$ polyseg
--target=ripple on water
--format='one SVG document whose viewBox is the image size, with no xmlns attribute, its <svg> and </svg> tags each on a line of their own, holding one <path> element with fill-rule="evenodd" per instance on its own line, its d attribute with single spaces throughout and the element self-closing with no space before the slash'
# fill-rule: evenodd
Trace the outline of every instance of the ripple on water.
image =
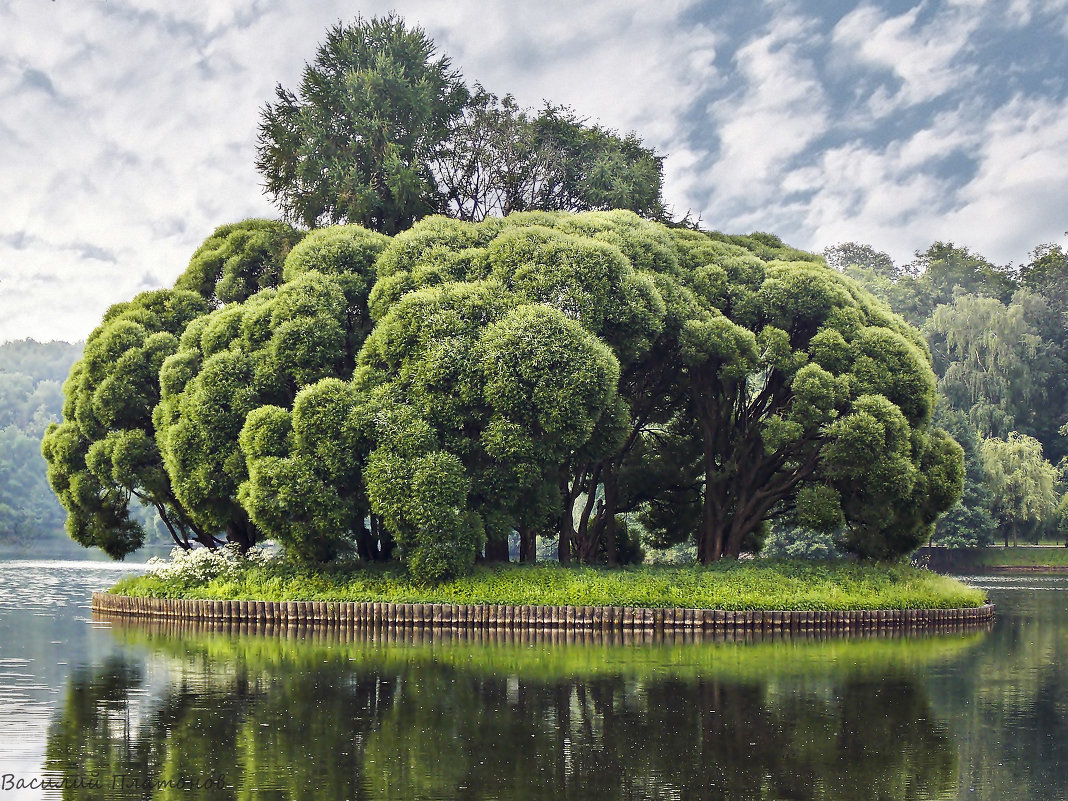
<svg viewBox="0 0 1068 801">
<path fill-rule="evenodd" d="M 86 588 L 102 590 L 112 585 L 123 575 L 140 570 L 148 570 L 147 566 L 124 563 L 20 560 L 0 562 L 0 610 L 17 610 L 24 614 L 52 614 L 58 609 L 89 608 L 90 598 Z"/>
<path fill-rule="evenodd" d="M 1068 591 L 1068 576 L 1061 574 L 1044 574 L 1028 573 L 1026 574 L 985 574 L 957 576 L 960 580 L 984 590 Z"/>
</svg>

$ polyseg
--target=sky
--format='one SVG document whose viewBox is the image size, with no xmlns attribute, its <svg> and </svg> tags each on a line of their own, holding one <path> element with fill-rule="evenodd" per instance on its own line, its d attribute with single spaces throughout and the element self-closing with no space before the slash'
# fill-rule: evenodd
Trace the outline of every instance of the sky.
<svg viewBox="0 0 1068 801">
<path fill-rule="evenodd" d="M 294 88 L 329 25 L 395 11 L 412 26 L 421 26 L 466 78 L 533 108 L 548 100 L 621 132 L 633 131 L 665 158 L 664 197 L 677 216 L 689 212 L 709 228 L 732 233 L 772 231 L 794 246 L 816 251 L 845 240 L 866 243 L 904 263 L 935 241 L 954 241 L 1000 265 L 1025 263 L 1035 245 L 1068 241 L 1068 0 L 943 0 L 852 4 L 814 0 L 497 1 L 182 0 L 0 0 L 0 339 L 84 340 L 110 305 L 173 283 L 200 242 L 218 225 L 251 217 L 278 217 L 253 165 L 259 114 L 278 84 Z"/>
</svg>

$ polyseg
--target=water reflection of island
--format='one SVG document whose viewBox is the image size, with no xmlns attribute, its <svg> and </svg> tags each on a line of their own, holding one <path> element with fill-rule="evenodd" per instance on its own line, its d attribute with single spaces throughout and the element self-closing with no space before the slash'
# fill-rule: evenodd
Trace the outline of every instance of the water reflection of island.
<svg viewBox="0 0 1068 801">
<path fill-rule="evenodd" d="M 152 656 L 135 668 L 119 659 L 71 677 L 62 714 L 49 733 L 47 768 L 61 775 L 95 772 L 105 778 L 124 773 L 164 785 L 160 791 L 71 788 L 64 798 L 189 797 L 188 783 L 221 776 L 228 787 L 195 796 L 207 798 L 407 799 L 412 798 L 597 799 L 680 798 L 896 799 L 938 797 L 955 791 L 956 749 L 934 713 L 920 677 L 923 660 L 938 660 L 970 647 L 959 638 L 904 643 L 889 641 L 691 645 L 686 648 L 482 646 L 457 641 L 431 646 L 314 642 L 207 635 L 181 638 L 131 630 L 119 635 L 148 646 Z"/>
</svg>

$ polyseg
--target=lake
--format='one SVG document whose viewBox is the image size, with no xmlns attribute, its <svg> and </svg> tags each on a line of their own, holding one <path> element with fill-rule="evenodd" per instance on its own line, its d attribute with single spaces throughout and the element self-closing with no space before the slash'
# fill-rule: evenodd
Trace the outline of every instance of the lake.
<svg viewBox="0 0 1068 801">
<path fill-rule="evenodd" d="M 473 642 L 452 638 L 382 638 L 342 643 L 327 636 L 283 637 L 171 631 L 147 626 L 92 622 L 88 594 L 111 584 L 132 567 L 93 562 L 43 562 L 0 560 L 0 800 L 49 798 L 360 799 L 855 799 L 1068 799 L 1068 576 L 973 578 L 999 607 L 993 630 L 957 636 L 656 644 Z"/>
</svg>

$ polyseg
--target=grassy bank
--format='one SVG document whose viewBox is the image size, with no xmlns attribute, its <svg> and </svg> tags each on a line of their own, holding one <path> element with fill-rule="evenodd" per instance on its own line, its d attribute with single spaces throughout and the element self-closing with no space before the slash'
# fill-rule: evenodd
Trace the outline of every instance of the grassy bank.
<svg viewBox="0 0 1068 801">
<path fill-rule="evenodd" d="M 1068 568 L 1068 548 L 1062 547 L 1021 546 L 1008 548 L 1002 547 L 989 548 L 983 549 L 980 564 L 986 567 L 1009 567 L 1024 566 L 1057 567 Z"/>
<path fill-rule="evenodd" d="M 980 606 L 985 600 L 983 592 L 950 578 L 908 566 L 761 560 L 752 562 L 728 562 L 706 567 L 645 566 L 614 569 L 583 567 L 562 568 L 556 565 L 481 567 L 467 577 L 433 587 L 416 587 L 400 569 L 322 570 L 283 565 L 257 565 L 206 581 L 166 579 L 153 574 L 127 577 L 110 591 L 116 594 L 172 598 L 266 600 L 377 601 L 403 603 L 506 604 L 713 608 L 731 610 L 757 609 L 830 610 L 863 609 L 960 608 Z"/>
<path fill-rule="evenodd" d="M 1000 568 L 1048 568 L 1068 570 L 1068 548 L 1062 547 L 1029 546 L 1007 547 L 1000 546 L 977 549 L 954 549 L 936 548 L 924 549 L 920 555 L 930 555 L 929 565 L 931 569 L 947 572 L 966 572 L 970 570 L 996 570 Z"/>
</svg>

